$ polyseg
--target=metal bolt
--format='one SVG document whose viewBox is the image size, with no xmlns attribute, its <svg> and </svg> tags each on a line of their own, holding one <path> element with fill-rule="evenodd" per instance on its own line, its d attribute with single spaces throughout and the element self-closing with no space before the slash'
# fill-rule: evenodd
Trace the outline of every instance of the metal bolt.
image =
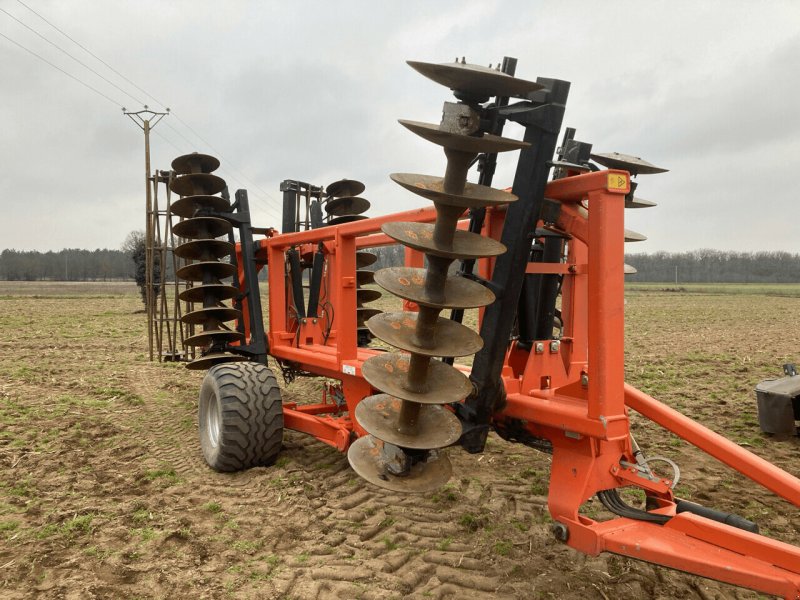
<svg viewBox="0 0 800 600">
<path fill-rule="evenodd" d="M 567 542 L 569 538 L 569 531 L 567 527 L 562 523 L 556 522 L 551 526 L 551 530 L 556 540 L 557 540 L 563 543 Z"/>
<path fill-rule="evenodd" d="M 535 353 L 538 354 L 542 354 L 544 351 L 544 343 L 542 342 L 537 342 L 535 345 Z"/>
<path fill-rule="evenodd" d="M 555 353 L 559 351 L 560 343 L 559 341 L 551 341 L 549 345 L 549 348 L 551 353 Z"/>
<path fill-rule="evenodd" d="M 582 371 L 581 376 L 581 385 L 584 387 L 588 387 L 589 382 L 589 378 L 587 373 Z"/>
<path fill-rule="evenodd" d="M 315 317 L 313 320 L 312 318 L 312 323 L 315 324 L 317 324 L 317 320 Z"/>
</svg>

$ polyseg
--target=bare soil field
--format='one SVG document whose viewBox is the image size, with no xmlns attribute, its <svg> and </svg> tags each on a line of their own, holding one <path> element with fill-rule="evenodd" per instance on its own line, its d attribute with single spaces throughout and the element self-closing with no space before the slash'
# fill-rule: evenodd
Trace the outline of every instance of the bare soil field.
<svg viewBox="0 0 800 600">
<path fill-rule="evenodd" d="M 758 598 L 759 594 L 612 555 L 585 557 L 556 542 L 550 533 L 546 502 L 549 456 L 492 436 L 484 454 L 470 455 L 453 449 L 454 477 L 445 489 L 419 497 L 383 492 L 362 481 L 350 470 L 345 456 L 312 438 L 288 431 L 277 465 L 236 474 L 216 474 L 204 464 L 197 438 L 196 396 L 203 376 L 175 364 L 148 363 L 145 318 L 134 286 L 127 284 L 44 285 L 1 282 L 0 287 L 0 597 L 10 599 L 171 598 L 400 598 L 735 599 Z M 793 473 L 800 476 L 800 437 L 776 439 L 759 432 L 753 387 L 764 378 L 780 376 L 783 362 L 800 362 L 800 294 L 666 292 L 657 288 L 629 292 L 627 300 L 627 381 Z M 635 417 L 636 438 L 648 453 L 670 457 L 682 466 L 681 496 L 758 521 L 766 534 L 800 545 L 799 511 L 658 428 Z M 285 398 L 300 401 L 315 399 L 319 383 L 301 379 L 284 388 Z M 584 506 L 588 515 L 603 516 L 595 499 Z"/>
</svg>

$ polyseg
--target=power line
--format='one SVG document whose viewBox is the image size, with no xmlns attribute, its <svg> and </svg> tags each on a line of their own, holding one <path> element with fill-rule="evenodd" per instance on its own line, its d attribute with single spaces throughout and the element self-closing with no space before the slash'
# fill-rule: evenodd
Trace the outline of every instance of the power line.
<svg viewBox="0 0 800 600">
<path fill-rule="evenodd" d="M 87 88 L 106 99 L 117 107 L 122 107 L 123 103 L 118 102 L 99 90 L 75 76 L 64 70 L 35 52 L 31 50 L 0 32 L 0 36 L 4 38 L 47 64 L 61 72 L 82 85 Z"/>
</svg>

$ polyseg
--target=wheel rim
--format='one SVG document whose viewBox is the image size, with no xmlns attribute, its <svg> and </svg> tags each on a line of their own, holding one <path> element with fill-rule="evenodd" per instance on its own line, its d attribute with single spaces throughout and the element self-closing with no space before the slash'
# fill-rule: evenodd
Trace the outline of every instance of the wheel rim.
<svg viewBox="0 0 800 600">
<path fill-rule="evenodd" d="M 217 447 L 219 444 L 220 432 L 220 422 L 218 400 L 216 394 L 212 394 L 209 400 L 209 404 L 205 414 L 205 427 L 210 442 L 213 447 Z"/>
</svg>

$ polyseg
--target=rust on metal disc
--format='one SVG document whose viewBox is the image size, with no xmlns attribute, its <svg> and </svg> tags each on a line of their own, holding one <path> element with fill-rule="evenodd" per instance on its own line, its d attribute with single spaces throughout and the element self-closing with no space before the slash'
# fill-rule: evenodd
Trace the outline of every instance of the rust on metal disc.
<svg viewBox="0 0 800 600">
<path fill-rule="evenodd" d="M 229 202 L 223 198 L 218 196 L 204 195 L 196 195 L 192 196 L 187 196 L 173 202 L 170 207 L 170 212 L 175 215 L 185 218 L 193 218 L 198 211 L 207 211 L 221 213 L 226 213 L 231 212 L 231 206 Z"/>
<path fill-rule="evenodd" d="M 445 258 L 458 259 L 467 259 L 496 256 L 504 253 L 507 249 L 503 244 L 491 238 L 467 231 L 457 230 L 454 235 L 453 244 L 449 247 L 438 244 L 433 240 L 434 225 L 426 223 L 406 222 L 388 222 L 381 227 L 382 232 L 404 245 L 416 250 Z"/>
<path fill-rule="evenodd" d="M 364 213 L 370 208 L 371 204 L 367 199 L 356 196 L 348 196 L 331 199 L 327 201 L 325 205 L 325 209 L 328 214 L 336 216 L 355 215 Z"/>
<path fill-rule="evenodd" d="M 461 423 L 453 413 L 439 406 L 429 405 L 422 407 L 419 413 L 415 432 L 411 434 L 398 431 L 398 422 L 402 401 L 387 394 L 379 394 L 365 398 L 358 403 L 355 412 L 356 421 L 370 434 L 376 438 L 404 448 L 419 449 L 429 449 L 446 447 L 458 441 L 462 433 Z"/>
<path fill-rule="evenodd" d="M 355 180 L 343 179 L 327 185 L 326 192 L 329 197 L 347 197 L 357 196 L 365 191 L 365 186 L 362 182 Z"/>
<path fill-rule="evenodd" d="M 370 252 L 362 251 L 357 251 L 356 254 L 356 263 L 357 269 L 362 269 L 366 267 L 370 266 L 376 262 L 378 258 L 377 255 Z"/>
<path fill-rule="evenodd" d="M 181 175 L 171 181 L 170 187 L 173 192 L 182 196 L 201 195 L 213 195 L 218 193 L 225 189 L 226 185 L 225 181 L 221 178 L 212 174 L 204 173 Z"/>
<path fill-rule="evenodd" d="M 511 203 L 517 200 L 517 196 L 509 192 L 477 184 L 465 183 L 463 194 L 449 194 L 444 191 L 444 179 L 440 177 L 408 173 L 391 173 L 391 179 L 406 189 L 429 200 L 445 205 L 465 208 L 479 208 L 491 206 L 499 206 Z"/>
<path fill-rule="evenodd" d="M 358 303 L 362 304 L 375 301 L 382 297 L 382 293 L 380 291 L 371 289 L 357 289 L 357 299 Z"/>
<path fill-rule="evenodd" d="M 216 158 L 209 155 L 197 153 L 193 153 L 181 156 L 173 160 L 171 165 L 173 170 L 178 174 L 203 173 L 210 173 L 218 169 L 220 165 L 220 161 Z"/>
<path fill-rule="evenodd" d="M 370 284 L 374 282 L 375 273 L 373 271 L 363 270 L 356 270 L 357 286 L 362 286 Z"/>
<path fill-rule="evenodd" d="M 397 121 L 412 132 L 430 142 L 446 148 L 463 152 L 482 153 L 495 153 L 516 150 L 530 146 L 530 144 L 510 138 L 506 138 L 486 133 L 478 136 L 468 135 L 446 131 L 441 129 L 435 124 L 402 119 Z"/>
<path fill-rule="evenodd" d="M 187 242 L 175 247 L 173 251 L 175 255 L 185 259 L 198 260 L 205 260 L 218 259 L 232 254 L 235 248 L 234 244 L 224 240 L 208 239 L 200 239 Z"/>
<path fill-rule="evenodd" d="M 624 242 L 638 242 L 647 240 L 646 236 L 640 233 L 628 229 L 624 229 Z"/>
<path fill-rule="evenodd" d="M 616 152 L 604 153 L 590 154 L 591 159 L 601 165 L 611 169 L 627 170 L 631 175 L 646 174 L 655 174 L 667 172 L 669 170 L 657 166 L 639 157 Z"/>
<path fill-rule="evenodd" d="M 473 388 L 467 376 L 454 367 L 438 360 L 431 360 L 428 367 L 427 385 L 428 389 L 424 392 L 414 392 L 406 389 L 403 384 L 409 367 L 410 355 L 395 352 L 375 355 L 362 364 L 362 373 L 366 381 L 373 387 L 394 397 L 423 404 L 447 404 L 460 401 L 467 397 Z"/>
<path fill-rule="evenodd" d="M 233 264 L 214 261 L 208 261 L 194 263 L 180 268 L 176 273 L 177 277 L 181 279 L 193 281 L 204 281 L 207 275 L 217 280 L 228 278 L 236 274 L 236 268 Z"/>
<path fill-rule="evenodd" d="M 433 302 L 427 293 L 425 287 L 426 269 L 422 268 L 400 267 L 392 267 L 382 269 L 376 272 L 375 279 L 376 283 L 391 293 L 404 299 L 409 300 L 421 305 L 439 308 L 460 309 L 476 308 L 488 305 L 495 301 L 495 295 L 486 287 L 474 281 L 461 277 L 448 277 L 445 282 L 443 302 Z"/>
<path fill-rule="evenodd" d="M 214 217 L 194 217 L 174 224 L 172 228 L 173 233 L 179 237 L 191 239 L 202 238 L 215 238 L 226 235 L 232 231 L 232 225 L 226 220 Z"/>
<path fill-rule="evenodd" d="M 467 327 L 449 319 L 437 317 L 435 339 L 432 347 L 424 348 L 414 344 L 417 313 L 409 312 L 380 313 L 369 319 L 366 324 L 372 334 L 392 346 L 404 350 L 427 356 L 457 357 L 473 354 L 480 350 L 483 345 L 483 341 L 479 334 Z"/>
<path fill-rule="evenodd" d="M 481 66 L 471 64 L 453 63 L 432 63 L 413 61 L 406 61 L 410 66 L 426 77 L 456 92 L 480 98 L 486 98 L 494 96 L 506 97 L 525 98 L 533 92 L 544 89 L 544 85 L 534 82 L 516 78 L 500 71 Z"/>
<path fill-rule="evenodd" d="M 210 368 L 217 364 L 236 362 L 242 362 L 248 359 L 239 355 L 224 353 L 212 353 L 196 359 L 186 365 L 186 369 L 197 370 L 205 370 Z"/>
<path fill-rule="evenodd" d="M 331 219 L 324 224 L 330 226 L 339 225 L 356 221 L 363 220 L 369 218 L 365 215 L 357 215 L 348 215 L 336 217 Z"/>
<path fill-rule="evenodd" d="M 226 300 L 236 298 L 240 293 L 237 287 L 224 284 L 210 284 L 206 285 L 198 285 L 182 291 L 179 295 L 179 299 L 182 301 L 195 303 L 202 302 L 208 297 L 213 298 L 218 301 Z"/>
<path fill-rule="evenodd" d="M 203 324 L 211 322 L 222 322 L 236 320 L 242 317 L 241 311 L 230 307 L 209 307 L 195 310 L 186 314 L 181 317 L 181 322 L 189 324 Z"/>
<path fill-rule="evenodd" d="M 408 475 L 400 477 L 388 473 L 381 452 L 384 443 L 372 436 L 368 435 L 360 438 L 351 445 L 348 451 L 348 460 L 351 466 L 358 475 L 377 486 L 394 491 L 409 493 L 421 493 L 433 491 L 439 488 L 448 481 L 452 473 L 452 466 L 446 454 L 441 451 L 431 451 L 428 460 L 417 463 L 411 469 Z"/>
<path fill-rule="evenodd" d="M 198 333 L 187 338 L 183 343 L 187 346 L 207 346 L 213 343 L 227 343 L 239 341 L 244 341 L 244 334 L 239 332 L 225 329 L 210 329 Z"/>
<path fill-rule="evenodd" d="M 648 208 L 656 206 L 658 204 L 652 201 L 637 197 L 633 197 L 629 200 L 627 196 L 625 199 L 625 208 Z"/>
</svg>

